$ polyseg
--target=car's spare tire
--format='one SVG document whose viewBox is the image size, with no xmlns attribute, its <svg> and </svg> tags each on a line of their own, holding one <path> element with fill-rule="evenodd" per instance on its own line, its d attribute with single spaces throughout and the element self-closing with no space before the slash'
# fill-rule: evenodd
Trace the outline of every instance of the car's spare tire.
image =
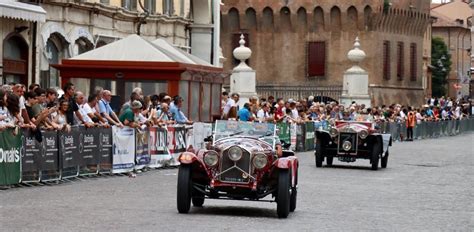
<svg viewBox="0 0 474 232">
<path fill-rule="evenodd" d="M 190 209 L 191 199 L 192 189 L 191 170 L 191 166 L 189 165 L 181 165 L 179 168 L 178 174 L 177 195 L 177 208 L 179 213 L 188 213 Z"/>
</svg>

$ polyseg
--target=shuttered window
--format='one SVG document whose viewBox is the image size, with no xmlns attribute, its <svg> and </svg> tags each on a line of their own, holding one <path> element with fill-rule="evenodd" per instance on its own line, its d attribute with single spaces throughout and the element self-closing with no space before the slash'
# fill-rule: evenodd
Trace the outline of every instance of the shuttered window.
<svg viewBox="0 0 474 232">
<path fill-rule="evenodd" d="M 417 53 L 417 47 L 416 43 L 411 43 L 410 48 L 410 80 L 412 81 L 416 81 L 417 79 L 417 59 L 416 61 Z"/>
<path fill-rule="evenodd" d="M 325 42 L 323 41 L 319 41 L 317 42 L 309 42 L 308 46 L 307 67 L 307 74 L 309 77 L 324 76 L 325 76 L 326 67 L 325 69 L 326 61 L 326 49 Z"/>
<path fill-rule="evenodd" d="M 384 41 L 383 44 L 383 78 L 386 80 L 390 80 L 391 76 L 390 78 L 390 42 L 388 41 Z"/>
<path fill-rule="evenodd" d="M 403 80 L 404 76 L 404 43 L 402 42 L 398 42 L 397 47 L 397 79 L 399 80 Z"/>
</svg>

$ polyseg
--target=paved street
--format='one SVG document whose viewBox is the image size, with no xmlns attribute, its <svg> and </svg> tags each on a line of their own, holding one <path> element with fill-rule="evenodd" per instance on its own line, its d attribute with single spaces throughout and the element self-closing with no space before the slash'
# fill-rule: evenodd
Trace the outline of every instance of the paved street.
<svg viewBox="0 0 474 232">
<path fill-rule="evenodd" d="M 437 231 L 441 230 L 474 231 L 474 133 L 453 137 L 402 143 L 397 143 L 391 148 L 388 168 L 377 171 L 370 171 L 367 159 L 348 164 L 335 161 L 335 167 L 315 168 L 313 154 L 309 152 L 297 154 L 301 161 L 298 205 L 295 213 L 291 214 L 288 219 L 281 220 L 276 217 L 276 203 L 206 200 L 204 208 L 193 208 L 188 215 L 177 214 L 175 197 L 176 189 L 177 169 L 158 170 L 139 174 L 135 179 L 122 176 L 87 179 L 52 186 L 24 187 L 0 191 L 0 231 L 189 231 L 240 231 L 249 229 L 260 231 L 335 231 L 371 230 L 408 231 Z"/>
</svg>

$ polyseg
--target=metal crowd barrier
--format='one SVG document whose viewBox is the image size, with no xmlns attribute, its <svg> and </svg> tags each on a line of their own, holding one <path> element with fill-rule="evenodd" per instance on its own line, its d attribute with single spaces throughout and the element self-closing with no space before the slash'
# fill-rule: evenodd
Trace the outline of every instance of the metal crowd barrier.
<svg viewBox="0 0 474 232">
<path fill-rule="evenodd" d="M 467 118 L 469 119 L 431 122 L 432 121 L 421 122 L 413 128 L 413 139 L 423 139 L 434 138 L 457 135 L 469 131 L 474 131 L 474 118 Z M 293 125 L 284 123 L 278 123 L 277 126 L 280 139 L 288 143 L 292 142 L 292 147 L 296 151 L 309 151 L 314 149 L 315 136 L 314 131 L 318 128 L 323 127 L 328 123 L 320 122 L 307 122 L 304 124 Z M 405 122 L 385 122 L 377 125 L 382 133 L 387 133 L 391 134 L 393 141 L 402 141 L 407 139 L 407 130 Z M 290 130 L 293 126 L 297 130 Z M 296 138 L 295 142 L 289 138 Z"/>
<path fill-rule="evenodd" d="M 435 138 L 449 136 L 453 136 L 464 133 L 470 131 L 474 131 L 474 118 L 468 118 L 470 119 L 456 120 L 434 121 L 424 121 L 416 124 L 413 130 L 413 139 L 422 139 Z M 381 131 L 391 134 L 394 141 L 402 141 L 406 139 L 407 136 L 406 123 L 386 122 L 380 125 Z"/>
</svg>

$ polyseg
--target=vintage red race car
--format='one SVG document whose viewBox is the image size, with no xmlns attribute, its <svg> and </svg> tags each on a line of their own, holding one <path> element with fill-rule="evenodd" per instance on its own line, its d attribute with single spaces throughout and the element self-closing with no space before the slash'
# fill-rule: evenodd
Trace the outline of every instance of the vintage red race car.
<svg viewBox="0 0 474 232">
<path fill-rule="evenodd" d="M 190 151 L 182 153 L 179 157 L 180 164 L 178 176 L 177 197 L 177 208 L 180 213 L 189 213 L 191 202 L 196 207 L 201 207 L 206 198 L 260 201 L 275 201 L 277 205 L 277 216 L 284 219 L 296 208 L 298 173 L 298 160 L 292 151 L 283 151 L 283 155 L 279 157 L 276 150 L 280 143 L 276 134 L 275 124 L 234 121 L 216 121 L 213 137 L 207 140 L 207 148 L 194 152 Z M 269 200 L 268 196 L 273 196 Z"/>
<path fill-rule="evenodd" d="M 326 128 L 316 129 L 316 142 L 315 155 L 316 167 L 322 167 L 322 163 L 326 158 L 326 165 L 331 166 L 333 162 L 333 158 L 337 157 L 339 161 L 346 162 L 354 162 L 358 159 L 369 159 L 370 161 L 372 170 L 377 170 L 379 165 L 379 159 L 382 168 L 386 168 L 387 166 L 389 154 L 388 147 L 392 145 L 391 135 L 381 133 L 376 127 L 374 123 L 365 121 L 336 121 L 333 125 Z"/>
</svg>

